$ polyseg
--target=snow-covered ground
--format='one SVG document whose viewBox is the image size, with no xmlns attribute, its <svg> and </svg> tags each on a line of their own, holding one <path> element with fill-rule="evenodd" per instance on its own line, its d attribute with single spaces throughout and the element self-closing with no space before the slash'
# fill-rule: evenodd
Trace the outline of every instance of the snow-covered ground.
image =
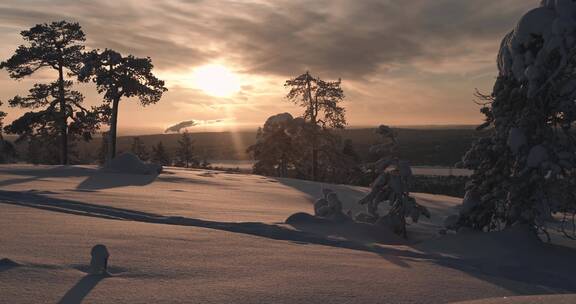
<svg viewBox="0 0 576 304">
<path fill-rule="evenodd" d="M 493 234 L 466 233 L 442 236 L 437 233 L 445 216 L 456 212 L 461 199 L 416 193 L 419 202 L 431 210 L 433 219 L 409 227 L 410 240 L 406 241 L 378 228 L 357 224 L 347 225 L 303 223 L 288 225 L 283 221 L 295 212 L 313 212 L 312 203 L 324 186 L 335 189 L 347 209 L 361 210 L 355 203 L 367 190 L 359 187 L 324 185 L 312 182 L 210 171 L 169 168 L 161 175 L 131 175 L 100 171 L 93 167 L 71 167 L 11 165 L 0 167 L 0 303 L 346 303 L 444 303 L 523 295 L 540 295 L 576 292 L 574 248 L 541 244 L 518 231 Z M 110 277 L 91 276 L 86 273 L 91 246 L 104 243 L 110 252 Z M 533 303 L 546 303 L 548 298 L 532 296 Z M 576 302 L 573 296 L 562 296 L 570 303 Z"/>
</svg>

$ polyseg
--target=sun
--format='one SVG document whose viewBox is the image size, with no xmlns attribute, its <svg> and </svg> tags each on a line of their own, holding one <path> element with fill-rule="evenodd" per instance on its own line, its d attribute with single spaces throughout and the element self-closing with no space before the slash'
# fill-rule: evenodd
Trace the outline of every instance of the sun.
<svg viewBox="0 0 576 304">
<path fill-rule="evenodd" d="M 192 78 L 193 86 L 212 96 L 219 97 L 229 97 L 240 91 L 240 80 L 238 76 L 225 66 L 217 64 L 212 64 L 206 65 L 197 68 L 193 71 Z"/>
</svg>

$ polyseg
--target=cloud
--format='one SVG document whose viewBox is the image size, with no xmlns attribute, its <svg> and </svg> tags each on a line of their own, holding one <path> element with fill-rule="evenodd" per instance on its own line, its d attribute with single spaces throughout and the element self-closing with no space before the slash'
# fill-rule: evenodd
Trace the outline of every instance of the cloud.
<svg viewBox="0 0 576 304">
<path fill-rule="evenodd" d="M 190 120 L 181 122 L 167 128 L 164 133 L 178 133 L 183 129 L 185 129 L 196 126 L 203 125 L 203 126 L 215 124 L 225 121 L 225 119 L 216 119 L 212 120 Z"/>
<path fill-rule="evenodd" d="M 283 102 L 283 81 L 307 70 L 326 79 L 343 78 L 343 86 L 346 91 L 349 122 L 353 125 L 388 123 L 398 124 L 403 121 L 409 124 L 451 122 L 458 116 L 458 123 L 479 121 L 478 108 L 470 101 L 475 88 L 490 88 L 496 71 L 495 59 L 500 40 L 512 28 L 523 13 L 538 5 L 538 0 L 317 0 L 209 0 L 2 0 L 0 4 L 0 33 L 3 43 L 0 47 L 0 57 L 9 56 L 22 41 L 17 33 L 38 23 L 64 19 L 80 22 L 86 34 L 88 48 L 112 48 L 124 53 L 151 57 L 158 75 L 167 80 L 170 90 L 150 114 L 135 106 L 129 110 L 140 113 L 129 119 L 135 122 L 146 121 L 160 125 L 193 117 L 209 119 L 222 116 L 237 117 L 236 123 L 252 123 L 259 125 L 271 115 L 288 110 L 289 103 Z M 185 86 L 186 76 L 193 68 L 214 62 L 224 63 L 249 82 L 242 84 L 242 92 L 226 100 L 208 96 L 202 92 Z M 0 74 L 0 99 L 7 99 L 17 91 L 26 91 L 28 87 L 8 80 Z M 453 114 L 466 108 L 466 116 Z M 15 117 L 9 110 L 9 120 Z"/>
<path fill-rule="evenodd" d="M 477 54 L 476 46 L 490 40 L 496 47 L 498 38 L 511 28 L 522 12 L 535 5 L 524 0 L 485 0 L 481 1 L 447 0 L 390 0 L 386 1 L 376 0 L 351 1 L 345 0 L 280 0 L 268 2 L 256 1 L 154 1 L 150 0 L 98 1 L 61 0 L 57 1 L 33 0 L 24 1 L 10 0 L 0 5 L 1 26 L 26 27 L 35 23 L 68 18 L 78 21 L 84 26 L 90 47 L 101 48 L 108 47 L 142 56 L 151 56 L 160 69 L 179 69 L 222 57 L 240 64 L 247 72 L 290 76 L 308 69 L 324 74 L 354 78 L 377 72 L 383 66 L 408 63 L 425 58 L 429 61 L 444 61 Z"/>
<path fill-rule="evenodd" d="M 188 120 L 190 121 L 186 121 L 178 123 L 166 129 L 164 133 L 169 133 L 173 132 L 176 133 L 180 132 L 181 129 L 184 129 L 198 125 L 197 124 L 197 122 L 193 120 Z"/>
</svg>

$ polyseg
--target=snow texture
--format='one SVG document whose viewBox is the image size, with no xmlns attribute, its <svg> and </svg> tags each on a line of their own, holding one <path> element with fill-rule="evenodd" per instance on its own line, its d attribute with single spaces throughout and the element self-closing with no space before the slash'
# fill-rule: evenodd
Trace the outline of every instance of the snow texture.
<svg viewBox="0 0 576 304">
<path fill-rule="evenodd" d="M 159 176 L 151 182 L 141 183 L 142 176 L 115 174 L 91 167 L 0 165 L 0 255 L 18 265 L 11 268 L 0 260 L 0 303 L 20 304 L 29 303 L 270 303 L 442 303 L 522 295 L 576 292 L 574 249 L 536 242 L 520 230 L 507 235 L 487 233 L 457 233 L 440 237 L 436 232 L 443 227 L 442 219 L 456 212 L 461 199 L 436 195 L 411 193 L 419 203 L 430 209 L 434 216 L 410 227 L 408 241 L 375 226 L 356 223 L 330 224 L 311 215 L 295 214 L 288 225 L 283 223 L 288 216 L 300 211 L 313 212 L 311 201 L 326 186 L 316 182 L 199 170 L 167 168 L 168 174 Z M 108 268 L 111 276 L 95 276 L 88 273 L 88 254 L 94 244 L 106 244 L 113 259 Z M 345 209 L 362 210 L 356 203 L 370 189 L 341 185 L 330 185 Z M 100 184 L 97 188 L 84 188 L 86 178 Z M 553 234 L 555 244 L 562 239 Z"/>
<path fill-rule="evenodd" d="M 155 175 L 161 173 L 162 169 L 162 166 L 157 164 L 148 164 L 143 162 L 135 155 L 131 153 L 126 152 L 119 155 L 110 161 L 104 166 L 104 170 L 112 172 L 127 174 L 146 175 Z"/>
</svg>

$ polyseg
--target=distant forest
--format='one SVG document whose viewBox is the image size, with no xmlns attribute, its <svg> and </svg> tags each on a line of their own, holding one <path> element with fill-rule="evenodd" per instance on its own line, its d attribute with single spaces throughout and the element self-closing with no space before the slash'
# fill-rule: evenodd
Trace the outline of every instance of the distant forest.
<svg viewBox="0 0 576 304">
<path fill-rule="evenodd" d="M 436 166 L 452 166 L 462 158 L 473 142 L 482 133 L 470 128 L 460 128 L 456 129 L 444 128 L 425 129 L 421 128 L 398 128 L 394 130 L 398 135 L 400 154 L 413 165 Z M 193 140 L 194 154 L 199 160 L 250 160 L 251 156 L 245 150 L 256 142 L 256 131 L 242 131 L 237 133 L 225 132 L 212 132 L 190 133 Z M 372 127 L 362 129 L 354 129 L 334 130 L 345 139 L 351 139 L 354 148 L 363 161 L 374 161 L 368 151 L 370 146 L 379 140 Z M 159 142 L 162 142 L 169 154 L 175 154 L 181 134 L 158 134 L 156 135 L 143 135 L 137 136 L 149 150 Z M 78 156 L 78 163 L 95 163 L 102 138 L 96 137 L 90 142 L 77 142 L 75 149 Z M 118 141 L 118 152 L 130 151 L 134 136 L 119 136 Z M 19 144 L 16 149 L 22 152 L 18 155 L 25 155 L 25 144 Z"/>
</svg>

